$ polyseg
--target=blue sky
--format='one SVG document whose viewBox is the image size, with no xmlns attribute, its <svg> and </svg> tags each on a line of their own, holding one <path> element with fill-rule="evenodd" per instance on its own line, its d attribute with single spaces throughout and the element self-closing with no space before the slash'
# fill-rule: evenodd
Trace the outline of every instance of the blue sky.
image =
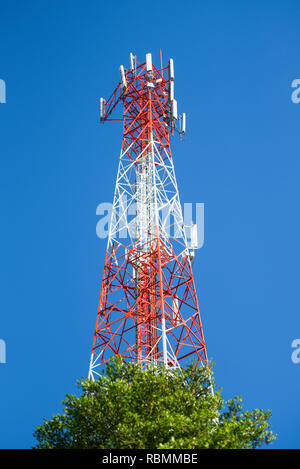
<svg viewBox="0 0 300 469">
<path fill-rule="evenodd" d="M 226 396 L 243 395 L 245 408 L 270 408 L 273 412 L 272 425 L 279 436 L 273 448 L 299 448 L 300 393 L 300 366 L 291 362 L 291 342 L 300 336 L 299 267 L 300 263 L 299 180 L 300 167 L 299 142 L 300 105 L 291 102 L 291 82 L 300 76 L 299 46 L 300 6 L 298 1 L 191 1 L 113 2 L 76 0 L 0 1 L 0 79 L 6 80 L 7 104 L 0 104 L 1 305 L 0 336 L 7 345 L 7 364 L 0 364 L 0 448 L 27 448 L 34 443 L 32 433 L 43 417 L 50 417 L 58 410 L 65 393 L 74 391 L 76 379 L 87 374 L 106 244 L 96 236 L 96 205 L 112 200 L 121 140 L 121 127 L 117 122 L 99 126 L 98 101 L 100 96 L 108 96 L 119 79 L 118 65 L 127 63 L 131 51 L 141 59 L 150 51 L 157 63 L 162 48 L 164 60 L 174 57 L 176 78 L 175 91 L 180 110 L 187 113 L 187 135 L 183 143 L 176 136 L 171 140 L 181 202 L 203 202 L 205 206 L 205 244 L 197 253 L 194 270 L 209 357 L 215 361 L 216 380 Z"/>
</svg>

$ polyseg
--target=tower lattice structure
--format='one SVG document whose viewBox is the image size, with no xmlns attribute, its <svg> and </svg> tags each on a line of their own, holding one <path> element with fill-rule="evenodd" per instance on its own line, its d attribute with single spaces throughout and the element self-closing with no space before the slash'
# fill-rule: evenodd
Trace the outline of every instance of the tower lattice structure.
<svg viewBox="0 0 300 469">
<path fill-rule="evenodd" d="M 197 363 L 208 365 L 206 348 L 192 268 L 195 247 L 188 242 L 187 229 L 184 224 L 170 145 L 170 137 L 176 130 L 181 134 L 185 133 L 185 114 L 179 115 L 177 111 L 177 102 L 174 98 L 174 66 L 172 58 L 166 67 L 154 67 L 151 54 L 146 54 L 146 61 L 140 64 L 131 53 L 129 70 L 120 65 L 120 81 L 108 100 L 100 99 L 100 121 L 121 120 L 123 124 L 123 136 L 109 231 L 89 372 L 89 378 L 94 379 L 99 373 L 100 367 L 114 356 L 121 356 L 125 362 L 132 361 L 144 366 L 149 364 L 180 368 L 185 360 L 193 359 Z M 116 108 L 122 109 L 122 114 L 115 118 L 111 117 Z"/>
</svg>

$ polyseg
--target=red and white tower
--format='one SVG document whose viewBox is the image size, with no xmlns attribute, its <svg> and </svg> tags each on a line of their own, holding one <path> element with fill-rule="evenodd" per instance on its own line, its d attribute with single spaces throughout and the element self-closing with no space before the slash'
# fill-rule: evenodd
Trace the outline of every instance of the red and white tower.
<svg viewBox="0 0 300 469">
<path fill-rule="evenodd" d="M 192 243 L 187 242 L 187 229 L 184 225 L 170 144 L 170 135 L 176 130 L 181 134 L 185 133 L 186 120 L 185 114 L 179 115 L 177 111 L 177 102 L 174 98 L 174 66 L 172 58 L 166 67 L 155 68 L 151 54 L 146 54 L 146 62 L 140 64 L 131 53 L 129 70 L 120 65 L 121 80 L 108 100 L 100 99 L 100 121 L 123 120 L 123 138 L 116 184 L 94 337 L 88 377 L 95 379 L 99 373 L 99 367 L 116 355 L 121 356 L 125 362 L 133 361 L 143 365 L 160 363 L 173 368 L 180 368 L 186 359 L 193 359 L 197 363 L 208 365 L 206 349 L 192 269 L 195 245 L 194 228 L 187 228 L 192 230 Z M 122 116 L 112 119 L 111 114 L 121 104 Z"/>
</svg>

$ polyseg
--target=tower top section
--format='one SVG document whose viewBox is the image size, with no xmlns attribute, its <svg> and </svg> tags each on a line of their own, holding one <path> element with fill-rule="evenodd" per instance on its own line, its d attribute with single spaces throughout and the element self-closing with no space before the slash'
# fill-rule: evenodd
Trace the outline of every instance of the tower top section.
<svg viewBox="0 0 300 469">
<path fill-rule="evenodd" d="M 100 123 L 111 120 L 127 122 L 131 121 L 133 126 L 138 123 L 139 127 L 143 123 L 147 126 L 155 127 L 155 133 L 164 137 L 177 131 L 180 135 L 184 135 L 186 131 L 186 113 L 178 114 L 177 101 L 174 96 L 174 62 L 172 57 L 164 68 L 162 64 L 162 59 L 159 67 L 156 67 L 153 62 L 151 53 L 146 53 L 145 62 L 139 63 L 136 56 L 130 53 L 129 60 L 129 67 L 127 68 L 121 64 L 119 68 L 120 80 L 109 99 L 100 98 Z M 123 104 L 122 115 L 116 116 L 114 112 L 118 107 L 122 108 L 119 104 Z"/>
</svg>

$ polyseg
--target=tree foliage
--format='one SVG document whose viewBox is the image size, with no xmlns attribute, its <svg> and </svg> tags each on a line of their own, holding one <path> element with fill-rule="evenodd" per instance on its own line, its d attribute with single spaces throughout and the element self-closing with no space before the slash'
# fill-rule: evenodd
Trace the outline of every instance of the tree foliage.
<svg viewBox="0 0 300 469">
<path fill-rule="evenodd" d="M 81 391 L 79 395 L 66 395 L 63 413 L 55 415 L 37 428 L 34 434 L 38 442 L 35 448 L 81 448 L 116 449 L 184 449 L 219 448 L 255 448 L 261 445 L 270 443 L 275 437 L 268 421 L 272 412 L 257 409 L 250 411 L 243 411 L 241 398 L 237 397 L 227 401 L 223 399 L 219 389 L 212 394 L 211 382 L 208 372 L 205 368 L 195 368 L 191 365 L 179 372 L 170 371 L 163 368 L 151 368 L 143 369 L 137 365 L 123 365 L 118 359 L 108 363 L 105 373 L 96 381 L 82 380 L 78 383 Z"/>
</svg>

